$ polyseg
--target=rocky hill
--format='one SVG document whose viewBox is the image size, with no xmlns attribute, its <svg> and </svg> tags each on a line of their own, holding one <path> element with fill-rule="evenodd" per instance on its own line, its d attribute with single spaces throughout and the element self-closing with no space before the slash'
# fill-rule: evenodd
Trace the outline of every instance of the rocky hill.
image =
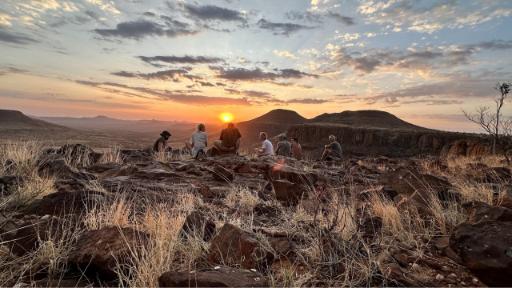
<svg viewBox="0 0 512 288">
<path fill-rule="evenodd" d="M 242 141 L 242 145 L 246 147 L 257 144 L 259 133 L 263 131 L 268 133 L 271 138 L 287 131 L 287 129 L 294 125 L 303 123 L 307 121 L 307 119 L 303 117 L 296 112 L 291 110 L 280 109 L 276 109 L 254 119 L 247 121 L 238 123 L 237 125 L 243 136 Z"/>
<path fill-rule="evenodd" d="M 393 129 L 406 130 L 425 131 L 429 129 L 412 124 L 405 121 L 388 112 L 376 110 L 361 110 L 359 111 L 344 111 L 340 113 L 324 113 L 308 121 L 309 123 L 334 124 L 344 125 L 352 127 L 363 128 L 374 128 Z"/>
<path fill-rule="evenodd" d="M 28 117 L 20 111 L 10 110 L 0 110 L 0 130 L 33 130 L 58 130 L 62 131 L 65 130 L 69 130 L 63 126 L 50 123 L 40 120 Z"/>
</svg>

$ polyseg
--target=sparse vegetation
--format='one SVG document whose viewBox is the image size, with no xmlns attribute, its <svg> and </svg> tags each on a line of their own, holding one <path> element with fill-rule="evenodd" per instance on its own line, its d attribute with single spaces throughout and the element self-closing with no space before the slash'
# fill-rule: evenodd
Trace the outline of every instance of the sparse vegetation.
<svg viewBox="0 0 512 288">
<path fill-rule="evenodd" d="M 186 218 L 193 210 L 200 210 L 217 224 L 217 232 L 226 221 L 253 233 L 260 245 L 275 255 L 274 263 L 263 274 L 273 286 L 363 286 L 405 284 L 381 269 L 388 259 L 383 256 L 399 249 L 420 263 L 432 251 L 433 243 L 440 237 L 450 235 L 456 226 L 466 221 L 467 215 L 461 204 L 472 201 L 481 201 L 491 205 L 498 204 L 495 196 L 505 185 L 499 182 L 489 183 L 479 181 L 470 173 L 482 173 L 482 167 L 502 167 L 503 163 L 498 156 L 476 158 L 452 158 L 445 168 L 432 164 L 430 159 L 416 160 L 416 167 L 423 173 L 443 178 L 453 185 L 452 190 L 461 198 L 445 201 L 440 199 L 434 186 L 424 183 L 415 189 L 426 189 L 426 206 L 413 202 L 411 197 L 391 198 L 382 192 L 382 184 L 364 173 L 350 172 L 341 177 L 334 177 L 320 190 L 310 187 L 305 198 L 296 206 L 283 206 L 278 200 L 263 201 L 248 180 L 255 180 L 247 175 L 242 182 L 221 184 L 227 191 L 220 202 L 197 194 L 195 189 L 181 188 L 162 190 L 158 185 L 172 179 L 156 180 L 154 189 L 140 187 L 139 190 L 106 189 L 100 180 L 88 180 L 86 187 L 108 197 L 103 201 L 89 207 L 78 219 L 71 215 L 61 218 L 51 227 L 60 233 L 49 233 L 52 237 L 37 237 L 34 244 L 36 248 L 21 256 L 9 253 L 10 242 L 15 240 L 0 241 L 0 267 L 0 285 L 5 286 L 21 283 L 37 285 L 41 272 L 47 280 L 68 280 L 71 274 L 75 280 L 103 285 L 108 283 L 97 282 L 87 271 L 77 271 L 68 258 L 76 242 L 84 232 L 108 227 L 131 228 L 149 235 L 149 242 L 135 243 L 125 240 L 129 250 L 128 261 L 116 259 L 117 286 L 158 286 L 158 278 L 170 269 L 177 271 L 193 271 L 217 265 L 207 261 L 210 245 L 200 234 L 191 234 L 185 237 L 180 233 Z M 34 200 L 54 192 L 55 179 L 40 177 L 37 172 L 38 163 L 43 147 L 35 143 L 11 143 L 1 152 L 2 173 L 19 175 L 27 180 L 2 198 L 4 204 L 0 207 L 2 215 L 23 215 L 23 209 Z M 389 172 L 394 165 L 378 163 L 369 158 L 350 168 L 368 169 L 378 174 Z M 119 156 L 118 147 L 104 154 L 101 162 L 124 164 Z M 293 248 L 285 254 L 273 242 L 276 238 L 293 242 Z M 421 279 L 421 272 L 412 261 L 411 266 L 399 268 L 409 273 L 411 279 Z M 319 173 L 315 165 L 308 164 L 299 173 Z M 346 162 L 330 168 L 341 173 L 351 165 Z M 13 232 L 4 230 L 8 219 L 0 221 L 1 237 Z M 256 207 L 262 205 L 270 212 L 256 212 Z M 75 166 L 86 167 L 93 164 L 87 161 Z M 40 221 L 48 216 L 31 216 Z M 261 224 L 262 217 L 273 224 Z M 260 213 L 274 213 L 272 209 L 277 209 L 276 215 Z M 213 172 L 207 166 L 204 171 Z"/>
</svg>

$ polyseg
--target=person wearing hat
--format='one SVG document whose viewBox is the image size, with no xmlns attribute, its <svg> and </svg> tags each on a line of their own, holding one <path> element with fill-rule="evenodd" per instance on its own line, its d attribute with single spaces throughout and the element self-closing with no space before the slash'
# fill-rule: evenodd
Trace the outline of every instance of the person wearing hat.
<svg viewBox="0 0 512 288">
<path fill-rule="evenodd" d="M 158 139 L 156 141 L 153 147 L 153 151 L 156 152 L 166 152 L 167 148 L 168 148 L 167 143 L 172 134 L 167 131 L 163 131 L 160 135 L 161 137 Z"/>
</svg>

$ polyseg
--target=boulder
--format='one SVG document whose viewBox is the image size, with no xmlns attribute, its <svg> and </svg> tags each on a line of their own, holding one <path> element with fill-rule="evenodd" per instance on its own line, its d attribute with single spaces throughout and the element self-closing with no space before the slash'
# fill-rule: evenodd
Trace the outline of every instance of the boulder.
<svg viewBox="0 0 512 288">
<path fill-rule="evenodd" d="M 14 254 L 18 256 L 22 256 L 37 249 L 42 242 L 55 239 L 59 240 L 60 236 L 64 233 L 62 229 L 68 225 L 67 227 L 72 227 L 72 223 L 56 217 L 40 217 L 33 215 L 28 215 L 20 219 L 13 219 L 7 220 L 0 224 L 0 243 L 5 242 L 5 244 L 10 250 Z"/>
<path fill-rule="evenodd" d="M 14 192 L 16 188 L 20 186 L 24 182 L 22 177 L 14 176 L 2 176 L 4 177 L 0 177 L 0 196 L 7 196 Z"/>
<path fill-rule="evenodd" d="M 318 175 L 312 172 L 305 172 L 296 168 L 284 164 L 278 163 L 274 163 L 276 164 L 270 166 L 268 171 L 270 179 L 275 180 L 287 180 L 290 182 L 301 185 L 310 186 L 314 186 L 319 177 Z"/>
<path fill-rule="evenodd" d="M 512 186 L 509 186 L 500 193 L 499 201 L 500 206 L 512 209 Z"/>
<path fill-rule="evenodd" d="M 481 281 L 490 286 L 512 286 L 512 222 L 490 221 L 484 221 L 476 224 L 466 223 L 459 225 L 452 233 L 450 239 L 450 246 L 461 259 L 461 263 L 474 273 Z"/>
<path fill-rule="evenodd" d="M 104 203 L 109 198 L 104 192 L 81 190 L 83 191 L 67 192 L 56 192 L 43 197 L 42 199 L 34 201 L 23 212 L 27 214 L 33 214 L 42 216 L 47 215 L 54 215 L 56 216 L 68 214 L 82 215 L 97 205 Z"/>
<path fill-rule="evenodd" d="M 94 151 L 94 150 L 87 146 L 80 144 L 66 144 L 61 147 L 55 151 L 56 154 L 62 156 L 67 160 L 70 165 L 77 167 L 86 167 L 95 164 L 100 160 L 103 155 Z"/>
<path fill-rule="evenodd" d="M 286 206 L 293 206 L 297 205 L 304 195 L 307 195 L 306 187 L 302 185 L 296 184 L 287 180 L 273 180 L 272 184 L 275 194 L 276 199 Z"/>
<path fill-rule="evenodd" d="M 145 150 L 128 149 L 124 149 L 120 150 L 121 159 L 122 159 L 124 163 L 141 163 L 150 162 L 153 160 L 153 156 L 151 151 L 150 150 L 150 149 Z"/>
<path fill-rule="evenodd" d="M 209 269 L 197 271 L 183 272 L 169 272 L 165 273 L 159 277 L 159 286 L 162 287 L 268 287 L 269 283 L 267 278 L 259 273 L 249 270 L 244 270 L 221 266 L 214 269 Z"/>
<path fill-rule="evenodd" d="M 227 169 L 222 166 L 218 165 L 215 165 L 212 171 L 212 174 L 215 180 L 216 179 L 218 181 L 225 182 L 229 183 L 233 181 L 235 176 L 234 172 Z"/>
<path fill-rule="evenodd" d="M 222 228 L 215 237 L 211 241 L 210 250 L 208 257 L 209 262 L 214 264 L 239 265 L 243 268 L 248 269 L 256 269 L 259 271 L 266 271 L 271 264 L 274 258 L 271 247 L 265 246 L 263 242 L 258 239 L 254 233 L 245 231 L 231 224 L 227 223 Z"/>
<path fill-rule="evenodd" d="M 106 227 L 101 229 L 88 231 L 81 235 L 69 255 L 68 263 L 77 266 L 80 270 L 94 278 L 98 278 L 104 281 L 111 281 L 117 279 L 116 268 L 131 264 L 132 251 L 136 251 L 147 245 L 149 241 L 149 236 L 145 233 L 130 228 L 110 227 Z"/>
<path fill-rule="evenodd" d="M 474 202 L 464 203 L 463 206 L 468 214 L 468 218 L 466 222 L 470 224 L 477 224 L 483 222 L 491 221 L 510 222 L 512 221 L 512 210 L 505 207 L 493 206 L 487 204 L 483 202 L 475 201 Z"/>
<path fill-rule="evenodd" d="M 54 177 L 58 179 L 73 179 L 85 181 L 91 180 L 95 180 L 97 178 L 93 175 L 85 172 L 81 172 L 74 168 L 73 168 L 66 163 L 64 159 L 53 159 L 44 161 L 39 165 L 38 170 L 38 174 L 42 177 Z"/>
<path fill-rule="evenodd" d="M 460 201 L 460 194 L 454 190 L 450 182 L 443 178 L 428 174 L 422 174 L 414 169 L 411 170 L 404 167 L 400 168 L 382 175 L 380 178 L 380 182 L 384 185 L 386 189 L 391 189 L 397 192 L 397 194 L 410 198 L 420 204 L 426 206 L 428 206 L 433 197 L 437 197 L 441 201 Z"/>
<path fill-rule="evenodd" d="M 186 236 L 190 235 L 193 236 L 197 236 L 205 241 L 209 241 L 215 233 L 216 229 L 216 226 L 214 222 L 206 217 L 202 212 L 198 211 L 194 211 L 189 215 L 188 215 L 185 221 L 181 230 L 181 235 Z"/>
<path fill-rule="evenodd" d="M 413 251 L 395 248 L 391 248 L 382 252 L 377 258 L 377 265 L 384 280 L 383 286 L 435 287 L 448 287 L 452 286 L 459 287 L 480 287 L 484 285 L 474 277 L 468 269 L 461 265 L 446 257 L 430 255 L 415 255 Z"/>
</svg>

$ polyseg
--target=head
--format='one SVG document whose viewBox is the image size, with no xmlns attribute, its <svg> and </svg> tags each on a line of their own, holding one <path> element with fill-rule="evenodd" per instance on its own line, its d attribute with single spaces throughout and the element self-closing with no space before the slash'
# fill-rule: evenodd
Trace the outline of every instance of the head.
<svg viewBox="0 0 512 288">
<path fill-rule="evenodd" d="M 231 129 L 235 127 L 234 123 L 229 123 L 228 126 L 228 128 L 232 128 Z"/>
<path fill-rule="evenodd" d="M 330 135 L 329 138 L 329 142 L 331 142 L 331 143 L 336 141 L 337 139 L 335 135 Z"/>
<path fill-rule="evenodd" d="M 288 139 L 286 135 L 282 135 L 279 137 L 280 141 L 287 141 Z"/>
<path fill-rule="evenodd" d="M 292 140 L 291 141 L 295 143 L 298 143 L 298 138 L 294 137 L 290 139 Z"/>
<path fill-rule="evenodd" d="M 162 137 L 166 140 L 167 140 L 172 136 L 170 132 L 166 131 L 164 131 L 159 135 Z"/>
<path fill-rule="evenodd" d="M 198 125 L 197 128 L 198 131 L 204 132 L 206 128 L 205 129 L 205 125 L 201 123 L 201 124 Z"/>
<path fill-rule="evenodd" d="M 263 141 L 267 139 L 268 137 L 267 133 L 265 132 L 260 132 L 260 133 L 259 137 L 261 141 Z"/>
</svg>

